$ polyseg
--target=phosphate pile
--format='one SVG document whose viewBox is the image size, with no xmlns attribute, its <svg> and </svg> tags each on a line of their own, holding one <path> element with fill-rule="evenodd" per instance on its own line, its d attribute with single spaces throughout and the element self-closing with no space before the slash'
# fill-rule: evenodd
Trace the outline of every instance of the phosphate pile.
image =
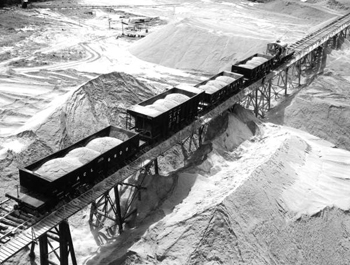
<svg viewBox="0 0 350 265">
<path fill-rule="evenodd" d="M 5 138 L 0 138 L 0 167 L 4 181 L 0 188 L 0 198 L 2 200 L 5 193 L 13 189 L 18 183 L 18 167 L 24 167 L 29 165 L 94 133 L 112 124 L 117 126 L 125 123 L 124 116 L 120 113 L 126 108 L 130 106 L 153 96 L 153 88 L 139 81 L 133 77 L 127 74 L 114 72 L 102 75 L 90 81 L 68 93 L 44 111 L 37 114 L 24 125 L 18 133 Z M 91 150 L 87 151 L 85 148 L 72 151 L 67 157 L 79 157 L 78 162 L 83 164 L 96 155 L 97 151 Z M 68 170 L 64 170 L 63 174 Z"/>
<path fill-rule="evenodd" d="M 159 208 L 157 215 L 163 214 L 163 218 L 154 223 L 154 217 L 149 217 L 148 229 L 137 227 L 131 231 L 126 231 L 117 244 L 106 249 L 88 264 L 99 264 L 103 259 L 103 264 L 277 264 L 348 264 L 350 259 L 347 249 L 350 245 L 348 235 L 350 218 L 347 212 L 350 207 L 348 192 L 350 188 L 350 153 L 336 148 L 330 143 L 298 130 L 285 128 L 271 124 L 257 124 L 251 114 L 236 108 L 234 114 L 228 116 L 228 128 L 211 143 L 213 149 L 199 165 L 177 173 L 178 177 L 177 187 Z M 223 126 L 217 124 L 207 130 L 214 131 Z M 255 137 L 251 129 L 255 122 Z M 336 241 L 343 247 L 333 247 Z"/>
<path fill-rule="evenodd" d="M 243 64 L 239 64 L 238 66 L 250 69 L 253 69 L 267 61 L 269 60 L 263 57 L 255 56 L 257 57 L 254 57 L 247 61 Z"/>
<path fill-rule="evenodd" d="M 111 137 L 100 137 L 92 140 L 84 147 L 74 149 L 68 153 L 65 157 L 56 158 L 48 161 L 34 171 L 35 173 L 49 178 L 52 180 L 59 178 L 71 172 L 89 162 L 96 158 L 98 156 L 119 145 L 122 141 L 118 139 Z"/>
<path fill-rule="evenodd" d="M 350 150 L 350 122 L 349 118 L 350 110 L 349 102 L 350 98 L 350 93 L 349 89 L 350 83 L 350 62 L 349 58 L 350 52 L 350 44 L 346 39 L 341 50 L 326 50 L 323 58 L 327 59 L 327 65 L 318 65 L 314 70 L 310 71 L 306 77 L 302 77 L 305 83 L 311 83 L 309 86 L 305 87 L 284 103 L 273 109 L 269 115 L 269 120 L 277 124 L 289 126 L 303 130 L 333 143 L 338 147 Z"/>
<path fill-rule="evenodd" d="M 238 36 L 231 32 L 224 33 L 220 32 L 210 24 L 205 24 L 197 20 L 187 18 L 168 24 L 163 28 L 156 32 L 152 33 L 131 46 L 130 52 L 137 57 L 143 60 L 154 63 L 170 67 L 175 68 L 203 71 L 215 74 L 234 62 L 236 57 L 245 58 L 252 50 L 261 51 L 265 49 L 267 41 L 254 39 L 248 37 Z"/>
<path fill-rule="evenodd" d="M 222 88 L 234 82 L 235 80 L 235 78 L 227 76 L 219 76 L 212 80 L 208 81 L 203 84 L 199 85 L 198 88 L 205 91 L 209 93 L 213 93 L 216 92 Z"/>
<path fill-rule="evenodd" d="M 156 116 L 169 110 L 188 100 L 190 98 L 189 97 L 183 94 L 179 93 L 172 93 L 167 95 L 162 99 L 157 100 L 151 104 L 143 106 L 141 105 L 136 105 L 132 107 L 132 111 L 133 110 L 137 112 L 144 113 L 150 116 Z"/>
</svg>

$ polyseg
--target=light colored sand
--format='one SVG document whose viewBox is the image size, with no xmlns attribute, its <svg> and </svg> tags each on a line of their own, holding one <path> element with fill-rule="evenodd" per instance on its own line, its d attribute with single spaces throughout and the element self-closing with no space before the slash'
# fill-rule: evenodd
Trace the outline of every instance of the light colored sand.
<svg viewBox="0 0 350 265">
<path fill-rule="evenodd" d="M 83 164 L 85 164 L 91 161 L 95 158 L 99 156 L 101 153 L 91 149 L 84 147 L 79 147 L 81 148 L 76 148 L 69 152 L 65 157 L 72 158 L 76 158 Z"/>
<path fill-rule="evenodd" d="M 53 180 L 57 179 L 66 174 L 78 168 L 83 165 L 79 160 L 78 158 L 64 157 L 62 158 L 58 158 L 50 160 L 43 164 L 41 167 L 34 171 L 35 173 L 46 177 L 52 180 Z"/>
<path fill-rule="evenodd" d="M 92 140 L 86 145 L 86 149 L 87 148 L 91 149 L 100 153 L 103 153 L 119 145 L 122 141 L 118 139 L 111 137 L 100 137 Z"/>
<path fill-rule="evenodd" d="M 180 103 L 182 103 L 189 99 L 189 97 L 183 94 L 177 93 L 172 93 L 168 95 L 167 94 L 166 98 L 174 101 Z"/>
<path fill-rule="evenodd" d="M 230 84 L 234 82 L 236 79 L 228 76 L 219 76 L 214 80 L 222 81 L 220 82 L 225 82 L 226 84 Z"/>
</svg>

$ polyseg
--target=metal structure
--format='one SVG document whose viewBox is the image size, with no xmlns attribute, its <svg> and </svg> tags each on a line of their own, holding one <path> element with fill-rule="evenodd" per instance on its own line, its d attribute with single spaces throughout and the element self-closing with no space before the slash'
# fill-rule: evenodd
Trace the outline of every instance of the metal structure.
<svg viewBox="0 0 350 265">
<path fill-rule="evenodd" d="M 293 58 L 275 70 L 217 106 L 213 109 L 167 139 L 148 149 L 142 154 L 125 166 L 106 178 L 78 197 L 64 204 L 56 210 L 40 218 L 24 214 L 0 204 L 0 263 L 4 262 L 27 246 L 32 245 L 32 255 L 35 244 L 39 241 L 41 265 L 52 264 L 49 257 L 52 252 L 62 265 L 66 265 L 70 259 L 72 264 L 76 264 L 73 245 L 67 220 L 72 215 L 91 204 L 90 225 L 92 233 L 97 233 L 96 240 L 101 244 L 112 239 L 117 232 L 122 233 L 124 224 L 133 213 L 133 204 L 143 189 L 142 182 L 133 183 L 125 182 L 130 176 L 137 176 L 142 179 L 143 174 L 158 173 L 158 165 L 157 158 L 175 145 L 180 144 L 185 156 L 201 145 L 204 132 L 209 122 L 223 113 L 237 103 L 241 103 L 253 110 L 256 116 L 264 117 L 265 113 L 270 109 L 274 98 L 289 94 L 287 89 L 299 87 L 303 77 L 310 72 L 317 73 L 322 70 L 328 48 L 337 48 L 349 34 L 350 18 L 350 13 L 333 22 L 324 28 L 291 45 L 294 54 Z M 134 189 L 128 202 L 123 204 L 120 198 L 120 190 L 121 186 L 128 186 Z M 116 226 L 107 227 L 111 237 L 104 237 L 99 234 L 100 228 L 104 225 L 106 220 L 112 221 Z M 49 251 L 52 245 L 54 251 Z M 151 173 L 152 165 L 154 169 Z"/>
<path fill-rule="evenodd" d="M 77 265 L 73 244 L 71 236 L 68 222 L 65 220 L 61 222 L 60 221 L 59 225 L 53 228 L 47 232 L 42 235 L 38 238 L 40 250 L 40 264 L 43 265 L 56 264 L 50 259 L 50 255 L 53 255 L 55 259 L 57 259 L 61 265 L 68 265 L 70 259 L 72 265 Z M 32 247 L 31 252 L 32 257 L 34 253 L 34 248 Z M 33 242 L 31 246 L 34 246 L 36 242 Z"/>
<path fill-rule="evenodd" d="M 279 98 L 287 96 L 289 91 L 308 85 L 318 74 L 322 73 L 327 57 L 328 49 L 338 49 L 350 34 L 350 13 L 337 19 L 325 27 L 311 34 L 292 45 L 288 48 L 294 51 L 294 55 L 291 60 L 285 63 L 255 83 L 257 89 L 242 99 L 241 104 L 245 107 L 254 111 L 255 115 L 264 118 L 266 113 L 270 110 Z"/>
</svg>

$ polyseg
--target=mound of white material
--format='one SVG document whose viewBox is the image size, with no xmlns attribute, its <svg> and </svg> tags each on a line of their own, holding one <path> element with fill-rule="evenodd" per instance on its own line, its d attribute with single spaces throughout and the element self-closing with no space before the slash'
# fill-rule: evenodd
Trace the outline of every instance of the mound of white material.
<svg viewBox="0 0 350 265">
<path fill-rule="evenodd" d="M 39 168 L 35 171 L 34 170 L 35 173 L 49 178 L 52 180 L 54 180 L 74 170 L 83 165 L 77 158 L 64 157 L 62 158 L 58 158 L 50 160 L 45 163 Z"/>
<path fill-rule="evenodd" d="M 249 69 L 251 69 L 255 68 L 255 65 L 247 64 L 240 64 L 237 66 Z"/>
<path fill-rule="evenodd" d="M 253 57 L 253 58 L 249 60 L 244 64 L 241 64 L 237 66 L 243 67 L 248 69 L 252 69 L 259 65 L 260 65 L 267 61 L 269 59 L 267 59 L 263 57 Z"/>
<path fill-rule="evenodd" d="M 227 84 L 224 82 L 216 80 L 211 80 L 207 82 L 208 85 L 213 86 L 219 89 L 220 89 L 226 86 Z"/>
<path fill-rule="evenodd" d="M 238 58 L 245 58 L 254 51 L 264 51 L 267 41 L 260 39 L 255 39 L 243 36 L 234 32 L 222 32 L 222 28 L 216 28 L 215 25 L 203 23 L 194 19 L 187 18 L 182 20 L 171 23 L 158 31 L 150 34 L 141 40 L 132 45 L 129 50 L 132 54 L 141 59 L 150 62 L 174 68 L 203 70 L 212 73 L 216 73 L 232 64 Z"/>
<path fill-rule="evenodd" d="M 154 117 L 160 114 L 161 113 L 157 110 L 152 108 L 148 108 L 150 107 L 148 106 L 135 105 L 130 108 L 130 109 L 136 112 L 146 114 L 144 115 L 148 115 Z"/>
<path fill-rule="evenodd" d="M 100 137 L 92 140 L 85 146 L 88 148 L 94 150 L 98 152 L 103 153 L 115 147 L 121 143 L 122 143 L 122 141 L 118 139 L 111 137 Z"/>
<path fill-rule="evenodd" d="M 202 85 L 198 87 L 198 88 L 203 90 L 209 93 L 213 93 L 219 90 L 220 89 L 212 85 L 204 84 L 206 85 Z"/>
<path fill-rule="evenodd" d="M 319 76 L 307 87 L 301 90 L 292 100 L 278 106 L 269 113 L 269 120 L 275 123 L 289 126 L 303 130 L 333 143 L 338 147 L 350 150 L 350 104 L 349 106 L 350 96 L 349 90 L 350 82 L 350 73 L 344 61 L 346 59 L 343 57 L 335 61 L 336 67 L 343 63 L 345 66 L 341 71 L 347 71 L 347 77 L 345 78 L 331 72 L 326 75 Z"/>
<path fill-rule="evenodd" d="M 76 158 L 83 164 L 85 164 L 91 161 L 95 158 L 99 156 L 101 153 L 91 149 L 85 147 L 82 147 L 74 149 L 68 153 L 65 157 L 70 158 Z"/>
<path fill-rule="evenodd" d="M 263 134 L 245 142 L 232 152 L 226 152 L 224 157 L 220 155 L 221 147 L 216 146 L 205 162 L 189 172 L 180 173 L 179 186 L 165 204 L 173 202 L 180 202 L 164 218 L 151 226 L 138 242 L 128 249 L 134 256 L 123 264 L 296 264 L 302 259 L 302 264 L 349 264 L 350 258 L 346 248 L 338 248 L 334 251 L 334 242 L 340 242 L 348 247 L 347 224 L 350 218 L 339 209 L 348 210 L 350 206 L 349 192 L 350 188 L 350 152 L 336 149 L 317 138 L 305 133 L 266 124 L 261 129 Z M 184 186 L 188 184 L 188 179 L 193 180 L 188 195 L 183 194 Z M 241 128 L 242 124 L 235 118 L 231 122 Z M 222 137 L 235 138 L 226 131 Z M 322 210 L 322 214 L 314 216 Z M 335 209 L 325 208 L 335 206 Z"/>
<path fill-rule="evenodd" d="M 232 77 L 226 76 L 219 76 L 214 80 L 217 80 L 223 82 L 227 84 L 229 84 L 235 81 L 236 79 Z"/>
<path fill-rule="evenodd" d="M 328 142 L 319 141 L 319 143 L 314 143 L 309 141 L 317 141 L 317 138 L 305 133 L 298 131 L 299 135 L 310 144 L 306 149 L 306 153 L 303 164 L 293 166 L 297 171 L 297 176 L 292 185 L 287 188 L 282 195 L 283 199 L 290 211 L 295 213 L 295 218 L 299 218 L 302 214 L 313 215 L 328 206 L 332 207 L 334 206 L 345 211 L 350 210 L 350 152 L 345 150 L 335 148 Z M 291 133 L 298 130 L 290 129 Z"/>
<path fill-rule="evenodd" d="M 160 99 L 154 102 L 153 105 L 156 105 L 161 106 L 169 110 L 170 109 L 175 107 L 179 104 L 177 102 L 168 98 L 163 98 L 165 99 Z"/>
<path fill-rule="evenodd" d="M 269 60 L 267 59 L 266 58 L 257 56 L 258 57 L 254 57 L 248 62 L 253 63 L 260 64 L 265 62 Z"/>
<path fill-rule="evenodd" d="M 172 100 L 179 103 L 182 103 L 188 100 L 189 98 L 189 97 L 183 94 L 179 93 L 172 93 L 168 95 L 164 98 Z"/>
</svg>

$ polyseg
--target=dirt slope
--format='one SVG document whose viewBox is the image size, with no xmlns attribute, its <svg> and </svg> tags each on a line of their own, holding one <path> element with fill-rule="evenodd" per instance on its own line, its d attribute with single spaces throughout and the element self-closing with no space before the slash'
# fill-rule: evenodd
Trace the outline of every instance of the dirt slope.
<svg viewBox="0 0 350 265">
<path fill-rule="evenodd" d="M 119 113 L 127 107 L 153 95 L 152 87 L 145 85 L 133 77 L 127 74 L 114 72 L 109 74 L 102 75 L 90 81 L 70 92 L 58 98 L 51 103 L 50 107 L 39 113 L 29 120 L 17 133 L 5 138 L 0 138 L 0 167 L 5 185 L 0 185 L 0 196 L 2 200 L 9 187 L 13 189 L 17 182 L 18 171 L 16 167 L 30 164 L 49 154 L 65 147 L 111 124 L 124 126 L 125 122 L 125 117 Z"/>
<path fill-rule="evenodd" d="M 269 114 L 268 120 L 278 124 L 282 124 L 303 130 L 333 143 L 339 147 L 350 150 L 350 124 L 349 119 L 350 107 L 349 103 L 350 93 L 349 91 L 350 73 L 349 69 L 350 63 L 348 56 L 350 52 L 348 40 L 346 41 L 341 50 L 333 51 L 327 56 L 327 60 L 326 67 L 320 75 L 307 87 L 298 92 L 286 107 L 284 103 L 272 110 Z"/>
<path fill-rule="evenodd" d="M 231 33 L 227 33 L 219 32 L 208 24 L 205 24 L 195 19 L 185 18 L 185 19 L 171 23 L 158 31 L 153 33 L 136 43 L 130 48 L 130 52 L 139 58 L 146 61 L 174 68 L 178 68 L 190 70 L 198 70 L 206 72 L 215 73 L 236 59 L 252 50 L 261 51 L 266 45 L 267 41 L 242 36 L 238 36 Z"/>
<path fill-rule="evenodd" d="M 179 176 L 177 187 L 160 208 L 167 216 L 152 224 L 142 235 L 136 229 L 124 236 L 129 239 L 135 233 L 134 244 L 127 246 L 126 240 L 121 240 L 105 249 L 88 264 L 308 264 L 349 264 L 350 257 L 346 249 L 350 246 L 347 239 L 349 234 L 349 217 L 346 212 L 350 206 L 350 202 L 348 198 L 350 165 L 350 152 L 334 149 L 332 144 L 301 131 L 288 129 L 271 124 L 260 124 L 256 135 L 252 137 L 252 132 L 248 129 L 247 121 L 251 120 L 251 115 L 239 109 L 234 116 L 229 116 L 228 129 L 212 143 L 213 148 L 206 159 L 196 167 L 178 172 Z M 236 144 L 229 147 L 225 144 L 236 140 Z M 335 170 L 342 165 L 342 170 L 335 175 Z M 314 168 L 325 168 L 327 171 L 318 171 Z"/>
</svg>

